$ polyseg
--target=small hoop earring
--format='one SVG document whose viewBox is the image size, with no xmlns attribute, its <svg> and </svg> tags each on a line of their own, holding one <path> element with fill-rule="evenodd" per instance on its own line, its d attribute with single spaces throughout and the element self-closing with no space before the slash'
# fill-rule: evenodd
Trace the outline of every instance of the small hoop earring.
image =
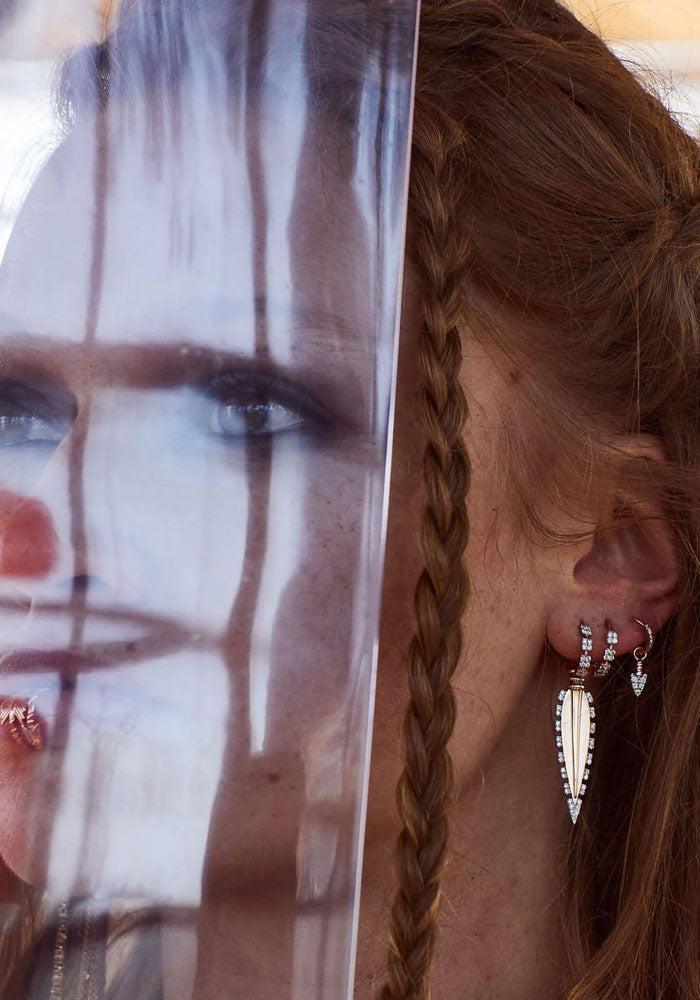
<svg viewBox="0 0 700 1000">
<path fill-rule="evenodd" d="M 654 644 L 654 634 L 652 628 L 646 623 L 638 619 L 633 620 L 646 630 L 648 640 L 646 646 L 637 646 L 633 651 L 633 655 L 636 662 L 636 670 L 630 676 L 631 685 L 635 695 L 640 698 L 646 684 L 648 675 L 644 671 L 643 665 L 649 654 Z"/>
<path fill-rule="evenodd" d="M 618 634 L 609 622 L 605 624 L 608 630 L 607 635 L 607 646 L 603 654 L 603 660 L 598 666 L 595 672 L 595 677 L 603 677 L 607 675 L 613 664 L 617 656 L 616 649 L 619 639 Z"/>
</svg>

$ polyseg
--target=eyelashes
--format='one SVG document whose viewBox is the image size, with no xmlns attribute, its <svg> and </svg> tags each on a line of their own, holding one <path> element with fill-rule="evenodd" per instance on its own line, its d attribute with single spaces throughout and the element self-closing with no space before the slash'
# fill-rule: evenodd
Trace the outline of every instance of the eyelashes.
<svg viewBox="0 0 700 1000">
<path fill-rule="evenodd" d="M 44 382 L 37 384 L 13 380 L 0 381 L 0 448 L 32 444 L 54 446 L 60 443 L 69 431 L 77 415 L 77 405 L 73 396 L 59 384 Z"/>
<path fill-rule="evenodd" d="M 250 369 L 235 369 L 219 373 L 199 385 L 199 395 L 206 405 L 203 428 L 201 419 L 192 415 L 192 430 L 200 429 L 226 443 L 255 442 L 294 432 L 311 436 L 326 435 L 333 430 L 334 422 L 327 408 L 309 391 L 285 377 Z M 42 445 L 54 448 L 66 437 L 78 415 L 78 404 L 73 395 L 59 382 L 8 379 L 0 382 L 0 449 L 32 445 Z M 158 390 L 154 389 L 154 406 L 158 406 Z"/>
<path fill-rule="evenodd" d="M 206 387 L 205 391 L 214 401 L 209 427 L 210 433 L 228 439 L 264 439 L 275 435 L 302 432 L 313 434 L 327 434 L 333 429 L 333 421 L 325 406 L 314 396 L 294 383 L 280 376 L 242 370 L 218 374 Z"/>
</svg>

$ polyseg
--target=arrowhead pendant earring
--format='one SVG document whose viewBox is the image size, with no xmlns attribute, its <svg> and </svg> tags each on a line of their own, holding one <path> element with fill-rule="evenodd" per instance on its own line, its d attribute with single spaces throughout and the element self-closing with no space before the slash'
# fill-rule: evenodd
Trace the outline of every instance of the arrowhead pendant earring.
<svg viewBox="0 0 700 1000">
<path fill-rule="evenodd" d="M 591 666 L 592 628 L 583 622 L 580 626 L 581 638 L 581 652 L 579 663 L 572 667 L 569 688 L 559 691 L 555 713 L 555 739 L 558 759 L 566 799 L 572 822 L 576 823 L 586 789 L 595 741 L 595 710 L 591 693 L 585 691 L 585 679 Z"/>
<path fill-rule="evenodd" d="M 647 673 L 644 672 L 644 663 L 650 652 L 653 646 L 654 640 L 654 633 L 650 626 L 639 619 L 635 619 L 636 623 L 646 630 L 648 638 L 647 646 L 638 646 L 633 651 L 633 655 L 636 662 L 636 670 L 630 676 L 630 680 L 632 688 L 636 696 L 640 697 L 643 691 L 647 681 Z"/>
</svg>

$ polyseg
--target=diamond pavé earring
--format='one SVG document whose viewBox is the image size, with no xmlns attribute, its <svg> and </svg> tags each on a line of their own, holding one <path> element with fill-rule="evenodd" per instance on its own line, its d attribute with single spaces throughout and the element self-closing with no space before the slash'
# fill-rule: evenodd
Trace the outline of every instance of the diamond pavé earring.
<svg viewBox="0 0 700 1000">
<path fill-rule="evenodd" d="M 585 691 L 585 680 L 591 666 L 592 630 L 588 624 L 581 622 L 581 654 L 578 663 L 571 668 L 569 688 L 559 691 L 555 713 L 555 739 L 561 776 L 564 782 L 564 792 L 572 821 L 575 825 L 578 818 L 586 789 L 595 741 L 595 711 L 592 694 Z"/>
</svg>

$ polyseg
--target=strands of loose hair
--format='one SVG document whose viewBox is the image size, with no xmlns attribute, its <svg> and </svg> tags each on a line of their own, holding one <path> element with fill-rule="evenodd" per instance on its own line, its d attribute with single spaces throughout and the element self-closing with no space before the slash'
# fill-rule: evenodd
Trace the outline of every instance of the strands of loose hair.
<svg viewBox="0 0 700 1000">
<path fill-rule="evenodd" d="M 700 526 L 697 513 L 700 461 L 699 146 L 601 41 L 556 0 L 424 0 L 419 50 L 410 233 L 423 285 L 425 321 L 420 343 L 425 399 L 448 387 L 455 395 L 454 413 L 441 394 L 440 405 L 425 412 L 429 459 L 424 469 L 427 503 L 421 543 L 425 566 L 416 591 L 415 632 L 407 658 L 410 698 L 405 731 L 405 767 L 399 787 L 398 879 L 383 1000 L 426 1000 L 439 917 L 440 881 L 447 850 L 447 812 L 452 786 L 448 747 L 455 712 L 450 682 L 459 648 L 458 621 L 436 613 L 444 593 L 464 602 L 468 584 L 452 537 L 434 530 L 436 517 L 451 517 L 466 497 L 465 482 L 445 474 L 455 460 L 469 468 L 462 446 L 434 455 L 434 442 L 444 442 L 443 415 L 466 417 L 458 380 L 444 370 L 434 335 L 469 328 L 494 342 L 520 374 L 513 398 L 533 419 L 510 422 L 503 432 L 504 470 L 520 503 L 523 530 L 554 545 L 565 540 L 550 527 L 559 508 L 571 513 L 590 498 L 591 484 L 621 482 L 632 493 L 652 477 L 675 533 L 680 566 L 679 609 L 660 637 L 655 670 L 642 708 L 628 704 L 625 677 L 611 676 L 601 696 L 608 738 L 588 796 L 587 813 L 570 838 L 562 929 L 570 966 L 566 1000 L 657 1000 L 660 995 L 699 1000 L 700 782 Z M 609 440 L 628 433 L 652 433 L 662 440 L 669 460 L 652 473 L 645 461 L 622 465 Z M 468 312 L 454 313 L 468 299 Z"/>
</svg>

